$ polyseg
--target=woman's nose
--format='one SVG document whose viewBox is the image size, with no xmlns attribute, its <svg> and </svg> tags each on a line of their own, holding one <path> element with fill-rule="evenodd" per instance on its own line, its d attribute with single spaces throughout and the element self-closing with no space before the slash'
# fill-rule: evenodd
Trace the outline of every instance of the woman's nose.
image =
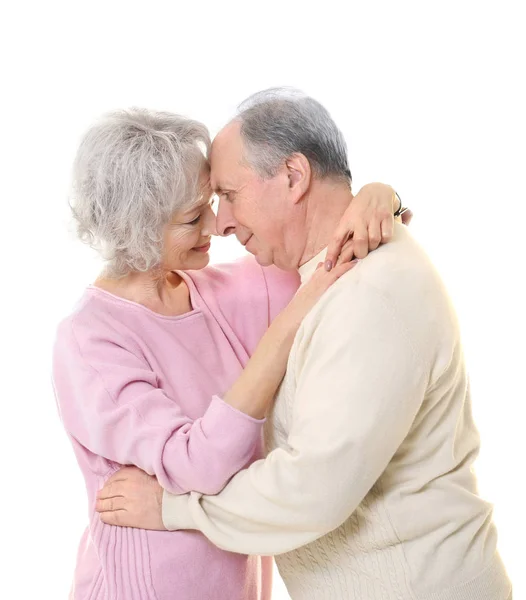
<svg viewBox="0 0 526 600">
<path fill-rule="evenodd" d="M 214 235 L 214 236 L 218 235 L 217 230 L 217 220 L 216 216 L 211 207 L 209 207 L 206 212 L 205 216 L 203 229 L 202 234 L 206 236 Z"/>
</svg>

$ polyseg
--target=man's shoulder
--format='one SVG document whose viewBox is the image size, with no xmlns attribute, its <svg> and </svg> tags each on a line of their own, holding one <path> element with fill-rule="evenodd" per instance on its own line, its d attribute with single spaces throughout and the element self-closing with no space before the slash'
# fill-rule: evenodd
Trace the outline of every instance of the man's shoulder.
<svg viewBox="0 0 526 600">
<path fill-rule="evenodd" d="M 349 330 L 355 324 L 360 327 L 375 327 L 381 312 L 386 319 L 390 314 L 417 340 L 424 342 L 424 339 L 449 341 L 458 336 L 458 327 L 453 307 L 441 278 L 429 257 L 405 227 L 401 226 L 396 230 L 393 241 L 372 252 L 354 268 L 343 276 L 327 291 L 304 321 L 303 328 L 312 330 L 326 327 L 332 331 L 338 322 L 342 331 Z"/>
<path fill-rule="evenodd" d="M 409 306 L 416 305 L 425 310 L 426 306 L 421 306 L 422 298 L 443 297 L 448 295 L 442 280 L 430 257 L 408 230 L 405 226 L 397 224 L 393 240 L 372 252 L 352 270 L 342 278 L 342 284 L 336 290 L 335 297 L 351 292 L 365 295 L 380 294 L 390 303 L 396 304 L 400 302 Z"/>
<path fill-rule="evenodd" d="M 436 270 L 428 254 L 411 233 L 406 226 L 395 224 L 395 231 L 392 240 L 373 251 L 362 261 L 363 265 L 362 273 L 363 277 L 368 279 L 370 283 L 374 283 L 384 287 L 391 285 L 400 277 L 410 278 L 416 273 L 437 276 Z"/>
<path fill-rule="evenodd" d="M 393 240 L 373 251 L 364 259 L 359 261 L 355 267 L 339 279 L 324 295 L 315 308 L 319 311 L 324 311 L 328 308 L 340 305 L 349 306 L 348 298 L 358 296 L 382 295 L 387 298 L 394 297 L 401 291 L 410 289 L 415 291 L 425 283 L 430 284 L 427 280 L 436 278 L 436 272 L 429 258 L 413 237 L 403 229 L 397 229 Z"/>
</svg>

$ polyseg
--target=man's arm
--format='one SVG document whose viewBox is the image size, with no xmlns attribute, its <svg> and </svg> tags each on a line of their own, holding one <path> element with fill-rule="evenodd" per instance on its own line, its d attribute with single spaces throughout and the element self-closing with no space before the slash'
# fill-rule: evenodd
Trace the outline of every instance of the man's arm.
<svg viewBox="0 0 526 600">
<path fill-rule="evenodd" d="M 347 287 L 338 294 L 330 293 L 320 301 L 321 311 L 309 316 L 300 333 L 296 369 L 297 388 L 293 408 L 293 419 L 286 449 L 280 448 L 233 477 L 229 484 L 217 496 L 189 495 L 176 497 L 164 492 L 163 519 L 167 529 L 199 529 L 216 545 L 227 550 L 249 554 L 279 554 L 304 545 L 334 529 L 350 516 L 377 480 L 406 436 L 424 397 L 429 370 L 422 362 L 397 311 L 375 289 L 364 283 L 343 281 L 339 284 Z"/>
</svg>

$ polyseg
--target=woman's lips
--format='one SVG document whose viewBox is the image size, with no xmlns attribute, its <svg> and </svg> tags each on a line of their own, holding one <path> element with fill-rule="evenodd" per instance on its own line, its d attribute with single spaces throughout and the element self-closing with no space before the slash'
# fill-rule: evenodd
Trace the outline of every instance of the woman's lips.
<svg viewBox="0 0 526 600">
<path fill-rule="evenodd" d="M 211 246 L 211 242 L 209 242 L 209 243 L 203 246 L 194 248 L 194 251 L 204 253 L 208 252 Z"/>
</svg>

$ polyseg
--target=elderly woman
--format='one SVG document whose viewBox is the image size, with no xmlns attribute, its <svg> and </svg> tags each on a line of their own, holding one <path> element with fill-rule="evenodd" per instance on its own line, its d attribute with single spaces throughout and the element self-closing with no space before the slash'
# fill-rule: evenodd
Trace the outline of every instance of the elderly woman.
<svg viewBox="0 0 526 600">
<path fill-rule="evenodd" d="M 210 138 L 203 124 L 172 114 L 132 110 L 109 114 L 88 131 L 79 148 L 75 164 L 73 210 L 80 238 L 98 250 L 105 261 L 104 273 L 86 291 L 74 310 L 59 326 L 54 354 L 54 384 L 60 413 L 86 482 L 90 520 L 81 542 L 71 597 L 77 600 L 116 599 L 164 600 L 177 599 L 253 600 L 270 597 L 270 563 L 260 559 L 222 551 L 196 532 L 163 532 L 113 527 L 103 524 L 94 509 L 97 490 L 123 465 L 135 465 L 157 478 L 164 488 L 178 495 L 191 491 L 213 494 L 218 492 L 234 474 L 259 456 L 262 422 L 284 373 L 290 347 L 302 319 L 326 289 L 353 265 L 344 262 L 329 272 L 320 268 L 313 280 L 295 295 L 298 285 L 297 275 L 259 266 L 251 257 L 230 265 L 208 267 L 211 236 L 215 233 L 207 159 Z M 374 183 L 355 197 L 353 217 L 392 210 L 392 189 Z"/>
</svg>

